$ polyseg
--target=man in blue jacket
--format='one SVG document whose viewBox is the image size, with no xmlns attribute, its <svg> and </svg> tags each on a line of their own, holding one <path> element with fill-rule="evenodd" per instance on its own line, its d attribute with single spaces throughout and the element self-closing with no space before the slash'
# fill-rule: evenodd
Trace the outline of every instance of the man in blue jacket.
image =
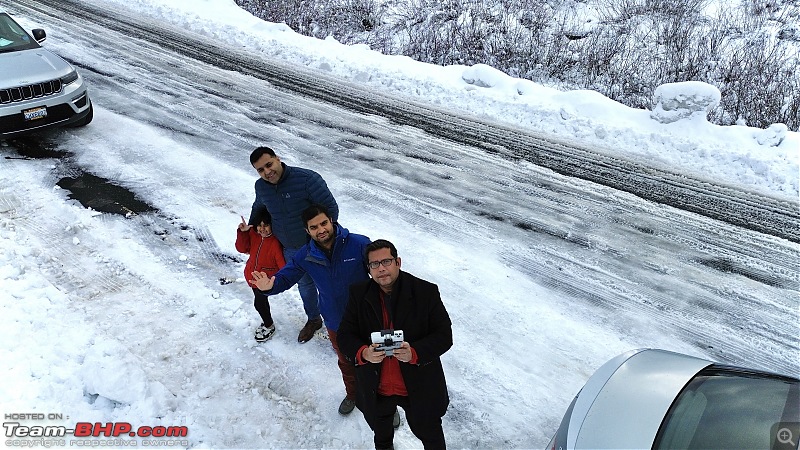
<svg viewBox="0 0 800 450">
<path fill-rule="evenodd" d="M 368 280 L 368 273 L 364 258 L 364 251 L 370 240 L 366 236 L 351 233 L 340 225 L 335 223 L 327 209 L 320 205 L 313 205 L 303 211 L 302 218 L 306 226 L 306 231 L 311 237 L 311 241 L 302 247 L 288 260 L 286 265 L 271 278 L 265 272 L 253 272 L 254 285 L 268 296 L 272 296 L 289 289 L 304 276 L 311 276 L 319 290 L 319 305 L 330 340 L 338 358 L 338 363 L 346 389 L 346 396 L 339 406 L 339 413 L 346 416 L 355 408 L 356 390 L 355 367 L 345 359 L 339 349 L 337 338 L 337 331 L 349 298 L 349 289 L 351 284 Z"/>
<path fill-rule="evenodd" d="M 272 217 L 273 232 L 284 248 L 284 259 L 288 262 L 300 248 L 308 242 L 305 224 L 301 217 L 301 213 L 312 204 L 319 204 L 327 209 L 333 222 L 338 219 L 338 205 L 322 177 L 312 170 L 289 166 L 283 163 L 271 148 L 263 146 L 255 149 L 250 156 L 250 161 L 260 177 L 255 183 L 255 200 L 253 204 L 249 223 L 253 225 L 252 221 L 260 209 L 266 208 Z M 305 275 L 297 283 L 299 291 L 308 320 L 298 335 L 298 342 L 303 343 L 308 342 L 322 325 L 318 303 L 318 288 L 310 276 Z"/>
</svg>

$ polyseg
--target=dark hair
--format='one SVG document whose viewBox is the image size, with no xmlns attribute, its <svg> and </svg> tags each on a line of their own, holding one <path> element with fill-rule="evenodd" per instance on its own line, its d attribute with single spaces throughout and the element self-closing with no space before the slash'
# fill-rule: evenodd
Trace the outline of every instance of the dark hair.
<svg viewBox="0 0 800 450">
<path fill-rule="evenodd" d="M 367 260 L 369 253 L 385 248 L 389 249 L 392 257 L 397 258 L 398 254 L 396 247 L 392 243 L 387 240 L 379 239 L 372 242 L 366 246 L 364 255 Z"/>
<path fill-rule="evenodd" d="M 301 217 L 303 221 L 304 227 L 307 227 L 308 222 L 320 214 L 323 214 L 331 220 L 331 216 L 327 209 L 323 206 L 318 204 L 313 204 L 308 207 L 302 212 Z"/>
<path fill-rule="evenodd" d="M 252 216 L 250 225 L 254 226 L 258 226 L 262 222 L 268 225 L 272 225 L 272 219 L 271 215 L 265 207 L 262 207 L 256 210 Z"/>
<path fill-rule="evenodd" d="M 260 146 L 253 151 L 250 156 L 250 161 L 252 165 L 261 158 L 261 157 L 266 154 L 271 156 L 276 157 L 274 150 L 266 146 Z"/>
</svg>

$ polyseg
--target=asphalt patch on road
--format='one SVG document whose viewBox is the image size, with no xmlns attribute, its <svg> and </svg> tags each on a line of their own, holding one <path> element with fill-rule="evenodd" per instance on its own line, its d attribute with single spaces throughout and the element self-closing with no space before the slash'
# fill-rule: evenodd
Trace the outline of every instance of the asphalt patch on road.
<svg viewBox="0 0 800 450">
<path fill-rule="evenodd" d="M 72 153 L 60 149 L 56 143 L 44 138 L 37 136 L 26 136 L 5 141 L 2 145 L 7 145 L 16 151 L 19 156 L 6 156 L 5 159 L 59 159 L 71 157 Z"/>
<path fill-rule="evenodd" d="M 133 214 L 152 213 L 158 212 L 155 208 L 136 198 L 134 193 L 120 186 L 113 184 L 110 180 L 87 173 L 74 177 L 65 177 L 56 182 L 59 187 L 70 191 L 69 198 L 79 201 L 85 207 L 102 212 L 122 215 L 127 217 Z"/>
<path fill-rule="evenodd" d="M 202 259 L 216 262 L 226 267 L 233 264 L 238 265 L 244 262 L 241 255 L 231 255 L 221 250 L 205 227 L 196 228 L 182 222 L 179 218 L 166 215 L 160 210 L 137 197 L 135 193 L 109 179 L 86 172 L 75 160 L 75 154 L 60 147 L 57 139 L 50 139 L 45 135 L 36 135 L 19 139 L 0 141 L 0 146 L 16 151 L 16 155 L 5 156 L 6 159 L 40 160 L 53 160 L 52 174 L 57 181 L 56 185 L 66 191 L 69 199 L 77 201 L 84 207 L 101 213 L 119 215 L 129 219 L 134 219 L 159 241 L 166 242 L 173 252 L 175 247 L 182 247 L 183 243 L 197 242 L 197 251 L 204 256 Z M 238 278 L 230 276 L 220 277 L 220 285 L 233 283 Z"/>
<path fill-rule="evenodd" d="M 71 160 L 74 154 L 59 147 L 57 141 L 49 138 L 49 133 L 43 133 L 4 141 L 3 145 L 14 149 L 19 156 L 6 156 L 7 159 L 54 159 L 59 161 L 59 171 L 70 173 L 71 175 L 60 179 L 56 184 L 63 189 L 70 191 L 69 198 L 78 201 L 85 207 L 101 212 L 121 215 L 128 217 L 133 214 L 152 213 L 158 213 L 157 209 L 138 199 L 134 193 L 118 185 L 107 179 L 87 173 L 71 164 Z"/>
</svg>

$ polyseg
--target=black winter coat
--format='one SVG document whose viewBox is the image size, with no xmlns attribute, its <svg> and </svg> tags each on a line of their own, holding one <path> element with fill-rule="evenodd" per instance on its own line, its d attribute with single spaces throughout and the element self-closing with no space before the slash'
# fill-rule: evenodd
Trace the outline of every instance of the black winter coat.
<svg viewBox="0 0 800 450">
<path fill-rule="evenodd" d="M 400 363 L 400 368 L 408 392 L 410 408 L 417 417 L 434 416 L 443 417 L 450 402 L 440 357 L 453 345 L 451 321 L 440 296 L 438 286 L 401 271 L 392 291 L 394 330 L 404 330 L 404 339 L 417 353 L 418 364 Z M 383 328 L 379 285 L 371 280 L 350 286 L 349 301 L 337 334 L 337 339 L 340 350 L 351 363 L 356 364 L 356 355 L 361 346 L 371 344 L 370 334 Z M 376 402 L 381 364 L 368 363 L 356 367 L 357 395 L 356 404 L 369 424 L 373 425 L 376 415 Z"/>
</svg>

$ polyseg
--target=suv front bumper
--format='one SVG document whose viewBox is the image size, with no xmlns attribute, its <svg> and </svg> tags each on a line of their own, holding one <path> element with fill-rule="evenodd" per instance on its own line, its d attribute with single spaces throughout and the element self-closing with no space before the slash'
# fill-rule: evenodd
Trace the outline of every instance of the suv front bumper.
<svg viewBox="0 0 800 450">
<path fill-rule="evenodd" d="M 56 127 L 68 126 L 83 121 L 91 112 L 91 101 L 85 84 L 81 76 L 75 81 L 63 86 L 61 92 L 52 95 L 36 97 L 19 101 L 0 103 L 0 139 L 5 139 Z M 42 111 L 46 111 L 46 116 L 27 118 L 25 112 L 34 112 L 33 116 L 39 115 Z"/>
</svg>

